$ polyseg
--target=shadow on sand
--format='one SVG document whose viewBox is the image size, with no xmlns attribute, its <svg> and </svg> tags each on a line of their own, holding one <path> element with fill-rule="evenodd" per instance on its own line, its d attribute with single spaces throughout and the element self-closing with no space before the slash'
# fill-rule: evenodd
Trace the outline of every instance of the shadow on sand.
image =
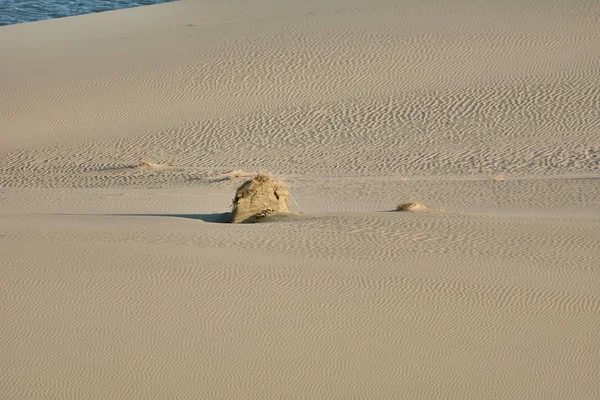
<svg viewBox="0 0 600 400">
<path fill-rule="evenodd" d="M 117 216 L 128 216 L 151 217 L 162 217 L 183 218 L 187 219 L 200 220 L 205 222 L 214 223 L 225 223 L 229 220 L 231 216 L 230 211 L 225 213 L 203 214 L 143 214 L 106 214 L 104 215 Z"/>
<path fill-rule="evenodd" d="M 225 223 L 229 220 L 231 216 L 231 212 L 226 212 L 224 213 L 202 214 L 170 214 L 148 213 L 143 213 L 135 214 L 131 213 L 115 214 L 54 214 L 57 215 L 84 216 L 97 216 L 120 217 L 163 217 L 180 218 L 198 220 L 211 223 Z"/>
<path fill-rule="evenodd" d="M 155 213 L 118 213 L 96 214 L 52 214 L 55 215 L 66 216 L 111 217 L 159 217 L 180 218 L 196 220 L 211 223 L 229 223 L 232 213 L 230 212 L 225 212 L 223 213 L 201 214 L 177 214 Z M 254 223 L 286 222 L 310 219 L 324 215 L 307 215 L 303 213 L 275 213 L 264 218 L 260 218 L 251 222 Z"/>
</svg>

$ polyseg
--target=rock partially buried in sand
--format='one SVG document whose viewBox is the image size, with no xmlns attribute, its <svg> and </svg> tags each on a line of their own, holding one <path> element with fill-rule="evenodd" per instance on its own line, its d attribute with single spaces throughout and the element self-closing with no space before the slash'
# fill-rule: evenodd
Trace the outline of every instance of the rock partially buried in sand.
<svg viewBox="0 0 600 400">
<path fill-rule="evenodd" d="M 420 212 L 427 211 L 430 209 L 422 203 L 418 202 L 410 202 L 408 203 L 403 203 L 398 205 L 396 209 L 398 211 L 405 211 Z"/>
<path fill-rule="evenodd" d="M 267 174 L 259 173 L 250 180 L 246 181 L 237 189 L 233 202 L 233 208 L 231 217 L 228 222 L 233 223 L 250 223 L 255 222 L 269 215 L 276 213 L 289 213 L 289 193 L 284 182 L 276 179 Z"/>
</svg>

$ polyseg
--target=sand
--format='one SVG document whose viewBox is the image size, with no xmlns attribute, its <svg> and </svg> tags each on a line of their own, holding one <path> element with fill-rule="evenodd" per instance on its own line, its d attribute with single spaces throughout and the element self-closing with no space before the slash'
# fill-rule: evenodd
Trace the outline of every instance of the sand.
<svg viewBox="0 0 600 400">
<path fill-rule="evenodd" d="M 600 12 L 598 2 L 522 1 L 246 1 L 185 0 L 154 6 L 0 27 L 0 399 L 600 399 Z M 243 171 L 268 171 L 286 180 L 294 197 L 290 210 L 303 216 L 256 224 L 222 224 L 236 190 L 252 174 Z M 395 212 L 397 204 L 419 202 L 437 212 Z"/>
</svg>

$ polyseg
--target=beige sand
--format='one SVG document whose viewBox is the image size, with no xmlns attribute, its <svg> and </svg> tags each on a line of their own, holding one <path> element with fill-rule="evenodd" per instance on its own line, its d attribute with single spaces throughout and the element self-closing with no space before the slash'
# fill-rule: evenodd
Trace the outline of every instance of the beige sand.
<svg viewBox="0 0 600 400">
<path fill-rule="evenodd" d="M 0 399 L 599 399 L 600 395 L 600 8 L 595 1 L 418 1 L 414 0 L 244 1 L 185 0 L 161 5 L 0 28 Z M 293 186 L 292 211 L 303 211 L 305 217 L 266 224 L 219 224 L 242 180 L 228 171 L 272 171 Z M 444 213 L 386 212 L 416 199 Z"/>
</svg>

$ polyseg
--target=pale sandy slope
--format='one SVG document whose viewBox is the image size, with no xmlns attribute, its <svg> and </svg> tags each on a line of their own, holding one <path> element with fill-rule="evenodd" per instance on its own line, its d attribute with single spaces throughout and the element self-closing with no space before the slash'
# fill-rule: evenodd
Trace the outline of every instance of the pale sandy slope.
<svg viewBox="0 0 600 400">
<path fill-rule="evenodd" d="M 232 1 L 186 0 L 162 5 L 0 28 L 0 399 L 600 399 L 600 7 L 596 1 L 534 1 Z M 239 180 L 224 179 L 231 169 L 271 171 L 289 180 L 300 218 L 246 226 L 208 223 L 226 210 Z M 420 201 L 439 211 L 429 213 L 389 213 L 399 202 Z M 159 165 L 139 166 L 143 158 Z"/>
</svg>

